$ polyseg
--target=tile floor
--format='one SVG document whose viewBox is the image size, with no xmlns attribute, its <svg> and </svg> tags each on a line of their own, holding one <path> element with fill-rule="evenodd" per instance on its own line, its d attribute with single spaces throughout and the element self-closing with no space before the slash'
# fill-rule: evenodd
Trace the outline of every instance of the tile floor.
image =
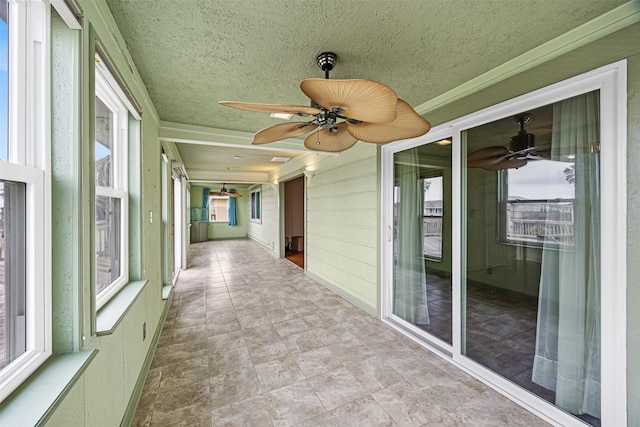
<svg viewBox="0 0 640 427">
<path fill-rule="evenodd" d="M 506 292 L 471 281 L 467 288 L 467 355 L 492 370 L 553 403 L 556 394 L 532 382 L 531 377 L 535 348 L 537 309 L 537 302 L 535 298 Z M 429 325 L 420 325 L 421 329 L 451 344 L 452 334 L 452 316 L 451 279 L 447 277 L 430 274 L 427 277 L 428 308 L 431 321 Z"/>
<path fill-rule="evenodd" d="M 539 426 L 546 423 L 388 326 L 307 277 L 302 269 L 285 259 L 275 259 L 250 240 L 202 242 L 191 246 L 188 269 L 181 273 L 133 425 L 138 426 L 436 426 L 444 425 Z"/>
</svg>

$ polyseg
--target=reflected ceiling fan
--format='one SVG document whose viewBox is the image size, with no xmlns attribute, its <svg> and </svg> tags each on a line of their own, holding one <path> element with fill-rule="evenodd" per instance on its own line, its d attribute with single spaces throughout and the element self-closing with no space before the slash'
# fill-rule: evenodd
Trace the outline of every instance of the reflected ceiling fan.
<svg viewBox="0 0 640 427">
<path fill-rule="evenodd" d="M 223 183 L 223 186 L 220 191 L 211 191 L 210 190 L 209 195 L 218 196 L 226 196 L 235 198 L 240 197 L 242 197 L 242 195 L 235 192 L 236 191 L 231 191 L 231 192 L 226 189 L 226 183 Z"/>
<path fill-rule="evenodd" d="M 300 85 L 301 89 L 312 101 L 312 107 L 284 104 L 272 104 L 220 101 L 221 105 L 249 111 L 288 114 L 312 118 L 308 121 L 284 123 L 265 128 L 255 134 L 252 144 L 263 144 L 301 135 L 314 131 L 304 142 L 305 147 L 310 150 L 330 152 L 340 152 L 352 147 L 359 140 L 365 142 L 382 144 L 397 140 L 411 138 L 426 134 L 432 125 L 423 118 L 404 100 L 397 98 L 396 93 L 386 85 L 371 80 L 361 79 L 329 80 L 329 73 L 334 67 L 337 57 L 335 53 L 323 52 L 317 56 L 317 64 L 325 73 L 325 78 L 311 78 L 303 80 Z"/>
<path fill-rule="evenodd" d="M 526 165 L 529 160 L 540 160 L 546 158 L 545 153 L 537 151 L 535 145 L 535 135 L 527 132 L 524 128 L 524 124 L 530 121 L 531 117 L 530 113 L 522 113 L 514 116 L 515 121 L 520 125 L 520 129 L 517 134 L 511 137 L 509 143 L 509 147 L 501 146 L 492 146 L 483 148 L 470 153 L 467 157 L 467 167 L 480 168 L 487 170 L 495 170 L 515 168 L 519 168 Z"/>
</svg>

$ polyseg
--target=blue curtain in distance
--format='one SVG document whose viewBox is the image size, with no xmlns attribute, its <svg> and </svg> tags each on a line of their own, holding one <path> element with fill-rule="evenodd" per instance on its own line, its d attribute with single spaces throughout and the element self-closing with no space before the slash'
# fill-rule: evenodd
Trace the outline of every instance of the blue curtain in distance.
<svg viewBox="0 0 640 427">
<path fill-rule="evenodd" d="M 203 198 L 202 205 L 203 209 L 202 211 L 201 220 L 208 220 L 209 195 L 210 189 L 208 188 L 203 188 Z"/>
<path fill-rule="evenodd" d="M 237 207 L 236 198 L 234 197 L 230 197 L 229 200 L 229 225 L 232 226 L 236 226 L 238 223 Z M 231 189 L 228 191 L 231 193 L 235 193 L 235 190 Z"/>
</svg>

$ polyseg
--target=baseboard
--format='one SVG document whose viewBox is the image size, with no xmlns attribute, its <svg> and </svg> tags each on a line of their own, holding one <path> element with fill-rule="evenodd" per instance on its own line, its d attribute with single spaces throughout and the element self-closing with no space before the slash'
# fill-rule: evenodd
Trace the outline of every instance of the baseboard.
<svg viewBox="0 0 640 427">
<path fill-rule="evenodd" d="M 169 308 L 171 304 L 173 296 L 173 292 L 171 292 L 166 300 L 166 303 L 150 347 L 144 362 L 139 376 L 131 396 L 120 426 L 123 427 L 130 427 L 133 421 L 138 404 L 140 400 L 145 383 L 156 352 L 157 346 Z"/>
<path fill-rule="evenodd" d="M 378 311 L 376 307 L 372 307 L 368 305 L 342 289 L 334 285 L 322 278 L 306 270 L 305 272 L 307 276 L 335 293 L 339 295 L 374 317 L 378 318 Z"/>
</svg>

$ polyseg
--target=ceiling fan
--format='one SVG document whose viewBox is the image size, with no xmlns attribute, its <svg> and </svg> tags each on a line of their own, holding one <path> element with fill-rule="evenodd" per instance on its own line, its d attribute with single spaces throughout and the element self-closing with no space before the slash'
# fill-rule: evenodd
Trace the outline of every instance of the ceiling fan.
<svg viewBox="0 0 640 427">
<path fill-rule="evenodd" d="M 310 150 L 330 152 L 340 152 L 352 147 L 359 140 L 371 143 L 384 144 L 392 141 L 425 135 L 431 127 L 430 123 L 419 115 L 406 101 L 398 98 L 393 90 L 384 84 L 364 79 L 329 79 L 329 73 L 335 65 L 337 54 L 330 52 L 323 52 L 316 57 L 317 64 L 325 73 L 325 79 L 311 78 L 303 80 L 300 85 L 301 89 L 312 101 L 312 107 L 284 104 L 272 104 L 220 101 L 221 105 L 250 111 L 287 114 L 312 118 L 308 121 L 284 123 L 265 128 L 255 134 L 252 144 L 263 144 L 301 135 L 314 131 L 304 142 L 305 147 Z"/>
<path fill-rule="evenodd" d="M 223 186 L 220 191 L 211 191 L 210 190 L 209 195 L 218 196 L 226 196 L 235 198 L 240 197 L 242 197 L 242 195 L 238 193 L 235 192 L 235 190 L 229 192 L 226 188 L 226 183 L 223 183 Z"/>
<path fill-rule="evenodd" d="M 514 116 L 515 121 L 520 125 L 520 129 L 517 134 L 511 137 L 509 143 L 509 147 L 501 146 L 492 146 L 483 148 L 470 153 L 467 157 L 467 167 L 480 168 L 487 170 L 495 170 L 515 168 L 519 168 L 526 165 L 529 160 L 540 160 L 546 157 L 544 152 L 537 151 L 535 145 L 535 135 L 527 132 L 524 128 L 524 124 L 530 121 L 531 117 L 530 113 L 522 113 Z"/>
</svg>

